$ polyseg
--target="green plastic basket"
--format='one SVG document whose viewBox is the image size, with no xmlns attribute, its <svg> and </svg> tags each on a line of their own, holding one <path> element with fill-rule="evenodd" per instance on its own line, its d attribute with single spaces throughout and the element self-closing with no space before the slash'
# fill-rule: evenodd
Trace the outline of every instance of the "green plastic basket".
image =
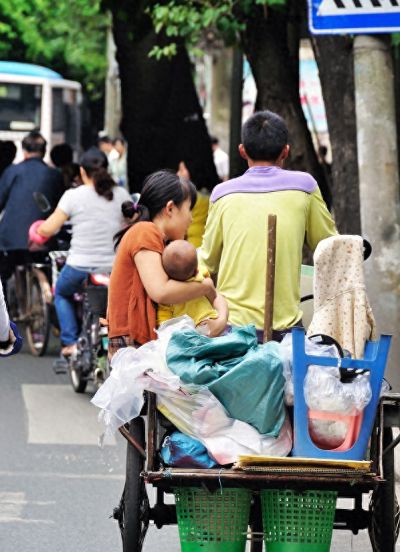
<svg viewBox="0 0 400 552">
<path fill-rule="evenodd" d="M 332 535 L 337 493 L 330 491 L 312 491 L 300 492 L 283 490 L 265 490 L 261 491 L 262 510 L 265 540 L 267 552 L 329 552 Z"/>
<path fill-rule="evenodd" d="M 174 489 L 178 524 L 182 552 L 244 552 L 248 525 L 251 499 L 251 492 L 247 489 L 225 489 L 210 492 L 202 488 L 187 487 Z"/>
</svg>

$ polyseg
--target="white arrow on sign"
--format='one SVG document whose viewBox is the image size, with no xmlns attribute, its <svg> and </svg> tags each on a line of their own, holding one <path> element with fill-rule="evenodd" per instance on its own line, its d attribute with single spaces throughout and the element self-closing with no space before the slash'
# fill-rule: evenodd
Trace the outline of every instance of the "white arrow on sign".
<svg viewBox="0 0 400 552">
<path fill-rule="evenodd" d="M 317 12 L 319 16 L 355 15 L 387 13 L 400 13 L 400 0 L 323 0 Z"/>
</svg>

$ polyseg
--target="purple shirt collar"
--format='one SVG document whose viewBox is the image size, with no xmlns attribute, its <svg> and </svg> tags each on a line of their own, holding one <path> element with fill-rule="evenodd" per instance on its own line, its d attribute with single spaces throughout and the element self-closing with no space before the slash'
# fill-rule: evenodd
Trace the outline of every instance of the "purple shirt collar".
<svg viewBox="0 0 400 552">
<path fill-rule="evenodd" d="M 290 190 L 294 190 L 304 192 L 309 194 L 315 191 L 317 187 L 317 183 L 311 175 L 305 172 L 285 170 L 275 166 L 255 166 L 250 168 L 240 177 L 227 181 L 216 186 L 211 195 L 211 202 L 215 202 L 225 196 L 230 194 L 239 193 L 265 193 Z"/>
</svg>

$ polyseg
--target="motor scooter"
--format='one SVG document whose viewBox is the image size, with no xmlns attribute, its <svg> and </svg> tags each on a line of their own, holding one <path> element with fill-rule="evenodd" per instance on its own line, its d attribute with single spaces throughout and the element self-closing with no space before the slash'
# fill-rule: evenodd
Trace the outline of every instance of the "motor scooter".
<svg viewBox="0 0 400 552">
<path fill-rule="evenodd" d="M 106 316 L 109 276 L 105 274 L 90 274 L 86 280 L 83 292 L 74 295 L 74 301 L 78 320 L 80 324 L 80 333 L 78 338 L 76 352 L 68 357 L 60 356 L 53 365 L 54 373 L 61 374 L 68 372 L 74 392 L 83 393 L 86 389 L 88 382 L 92 381 L 98 388 L 109 375 L 108 352 L 108 331 L 107 326 L 101 324 L 101 319 Z"/>
</svg>

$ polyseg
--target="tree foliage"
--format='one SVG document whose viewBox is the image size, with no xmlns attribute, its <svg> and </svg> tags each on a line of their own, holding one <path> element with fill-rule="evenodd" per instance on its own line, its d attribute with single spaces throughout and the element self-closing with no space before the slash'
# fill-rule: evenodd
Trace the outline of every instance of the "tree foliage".
<svg viewBox="0 0 400 552">
<path fill-rule="evenodd" d="M 198 44 L 203 42 L 204 33 L 214 30 L 222 37 L 227 45 L 233 45 L 238 39 L 239 34 L 245 30 L 246 20 L 257 6 L 262 6 L 266 14 L 269 7 L 279 8 L 285 6 L 287 0 L 171 0 L 167 1 L 151 3 L 147 11 L 152 17 L 155 30 L 158 34 L 162 31 L 170 38 L 179 37 L 183 38 L 192 51 L 196 51 Z M 156 46 L 150 54 L 160 59 L 163 55 L 169 57 L 176 52 L 176 43 L 172 42 L 166 46 L 162 47 Z"/>
<path fill-rule="evenodd" d="M 75 79 L 81 82 L 92 99 L 96 99 L 103 92 L 106 67 L 106 30 L 109 23 L 108 17 L 101 9 L 101 0 L 25 0 L 0 0 L 0 58 L 43 64 L 61 72 L 64 77 Z"/>
</svg>

